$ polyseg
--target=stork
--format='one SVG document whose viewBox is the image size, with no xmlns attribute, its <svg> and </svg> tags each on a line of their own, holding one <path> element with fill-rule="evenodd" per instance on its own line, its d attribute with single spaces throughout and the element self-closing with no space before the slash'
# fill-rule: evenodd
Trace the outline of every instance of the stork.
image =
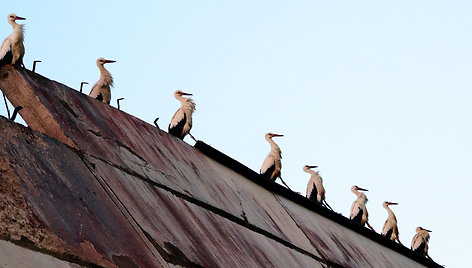
<svg viewBox="0 0 472 268">
<path fill-rule="evenodd" d="M 428 243 L 430 238 L 430 234 L 428 234 L 432 231 L 423 228 L 421 227 L 417 227 L 416 229 L 416 233 L 412 240 L 411 249 L 412 250 L 418 253 L 423 256 L 427 257 L 431 259 L 431 258 L 428 254 L 428 250 L 429 248 Z"/>
<path fill-rule="evenodd" d="M 113 78 L 109 71 L 105 69 L 104 64 L 109 63 L 113 63 L 117 61 L 112 60 L 108 60 L 103 58 L 99 58 L 96 60 L 96 64 L 100 72 L 100 77 L 98 81 L 94 84 L 89 94 L 89 96 L 98 100 L 105 103 L 110 104 L 111 98 L 111 92 L 110 88 L 113 87 Z"/>
<path fill-rule="evenodd" d="M 368 200 L 365 194 L 359 191 L 368 191 L 367 189 L 363 189 L 355 185 L 351 187 L 351 191 L 357 196 L 357 198 L 353 203 L 351 209 L 350 219 L 357 223 L 361 224 L 363 226 L 367 225 L 371 230 L 375 231 L 368 221 L 368 213 L 367 209 L 366 204 Z"/>
<path fill-rule="evenodd" d="M 319 166 L 315 166 L 305 165 L 302 170 L 311 175 L 310 180 L 308 181 L 306 193 L 306 197 L 310 200 L 311 200 L 320 205 L 323 205 L 327 207 L 332 210 L 332 209 L 327 203 L 325 199 L 325 189 L 323 185 L 323 180 L 318 171 L 314 171 L 310 169 L 315 168 Z"/>
<path fill-rule="evenodd" d="M 185 98 L 182 96 L 192 96 L 192 94 L 184 92 L 180 90 L 176 90 L 173 96 L 181 103 L 181 107 L 176 111 L 169 124 L 168 129 L 168 133 L 173 135 L 177 137 L 182 140 L 188 133 L 190 137 L 196 141 L 196 140 L 190 133 L 192 126 L 192 115 L 196 108 L 195 102 L 190 98 Z"/>
<path fill-rule="evenodd" d="M 23 24 L 17 24 L 15 20 L 25 20 L 25 18 L 18 16 L 14 14 L 8 14 L 8 21 L 13 29 L 13 33 L 6 38 L 4 40 L 0 48 L 0 67 L 9 64 L 18 64 L 24 67 L 23 60 L 25 52 L 24 43 L 23 45 L 24 39 L 24 35 Z"/>
<path fill-rule="evenodd" d="M 381 234 L 391 240 L 394 241 L 396 240 L 399 244 L 403 245 L 399 239 L 399 234 L 397 224 L 397 220 L 395 215 L 391 209 L 390 210 L 389 205 L 398 205 L 398 203 L 390 202 L 387 201 L 383 202 L 383 207 L 387 210 L 388 214 L 388 218 L 384 224 Z"/>
<path fill-rule="evenodd" d="M 281 176 L 281 169 L 282 165 L 281 164 L 282 154 L 280 148 L 272 139 L 274 137 L 282 137 L 284 135 L 271 133 L 270 132 L 265 134 L 265 139 L 270 143 L 271 150 L 264 161 L 262 165 L 260 170 L 260 174 L 270 180 L 275 182 L 276 178 L 280 178 L 283 184 L 289 189 L 288 185 L 284 182 Z"/>
</svg>

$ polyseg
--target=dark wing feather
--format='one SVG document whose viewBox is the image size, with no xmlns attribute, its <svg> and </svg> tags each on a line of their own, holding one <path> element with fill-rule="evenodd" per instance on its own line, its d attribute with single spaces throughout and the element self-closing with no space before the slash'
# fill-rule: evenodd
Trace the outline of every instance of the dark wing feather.
<svg viewBox="0 0 472 268">
<path fill-rule="evenodd" d="M 185 125 L 187 120 L 186 115 L 186 113 L 184 113 L 184 116 L 182 120 L 177 123 L 174 127 L 171 127 L 171 124 L 169 124 L 168 131 L 168 133 L 179 138 L 183 140 L 184 136 L 183 134 L 182 136 L 183 129 Z"/>
<path fill-rule="evenodd" d="M 95 98 L 101 102 L 103 102 L 103 96 L 101 93 Z"/>
<path fill-rule="evenodd" d="M 384 236 L 391 240 L 392 239 L 393 229 L 394 228 L 392 228 L 388 230 Z"/>
<path fill-rule="evenodd" d="M 359 212 L 351 219 L 355 222 L 361 224 L 362 220 L 362 216 L 364 212 L 362 208 L 359 208 Z"/>
<path fill-rule="evenodd" d="M 317 196 L 318 192 L 316 186 L 317 185 L 313 185 L 313 188 L 309 196 L 309 200 L 311 200 L 317 203 L 318 203 Z"/>
<path fill-rule="evenodd" d="M 5 54 L 5 56 L 1 59 L 0 60 L 0 66 L 4 66 L 8 64 L 11 64 L 12 63 L 13 55 L 11 49 Z"/>
<path fill-rule="evenodd" d="M 425 249 L 426 243 L 423 241 L 422 241 L 419 246 L 415 249 L 413 249 L 413 251 L 418 253 L 422 255 L 425 255 L 426 251 L 425 253 Z"/>
<path fill-rule="evenodd" d="M 272 165 L 263 173 L 260 174 L 270 180 L 272 175 L 275 170 L 275 164 Z"/>
</svg>

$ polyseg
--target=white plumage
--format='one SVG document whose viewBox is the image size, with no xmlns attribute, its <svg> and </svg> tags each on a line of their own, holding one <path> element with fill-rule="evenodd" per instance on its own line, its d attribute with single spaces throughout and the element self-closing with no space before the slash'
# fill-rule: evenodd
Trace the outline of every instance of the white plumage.
<svg viewBox="0 0 472 268">
<path fill-rule="evenodd" d="M 0 48 L 0 66 L 3 66 L 7 64 L 18 64 L 24 67 L 23 59 L 25 52 L 24 43 L 23 45 L 24 40 L 24 36 L 23 27 L 24 25 L 16 23 L 16 20 L 25 20 L 25 18 L 20 17 L 14 14 L 8 14 L 8 21 L 13 28 L 13 32 L 6 38 L 4 40 Z"/>
<path fill-rule="evenodd" d="M 389 207 L 389 205 L 398 205 L 398 203 L 395 203 L 386 201 L 384 202 L 383 203 L 383 207 L 387 210 L 388 214 L 388 218 L 384 224 L 381 234 L 391 240 L 397 240 L 399 244 L 402 244 L 399 239 L 399 234 L 396 217 L 392 210 Z"/>
<path fill-rule="evenodd" d="M 272 139 L 274 137 L 282 137 L 284 135 L 271 133 L 270 132 L 265 134 L 265 139 L 270 143 L 271 150 L 264 161 L 261 167 L 260 172 L 261 175 L 270 180 L 275 182 L 276 178 L 280 178 L 281 182 L 290 190 L 289 186 L 285 183 L 281 176 L 281 171 L 282 163 L 281 165 L 282 154 L 280 148 Z"/>
<path fill-rule="evenodd" d="M 311 200 L 312 200 L 321 205 L 325 199 L 325 189 L 323 185 L 323 180 L 321 176 L 320 177 L 319 172 L 311 170 L 311 168 L 316 168 L 317 166 L 304 165 L 303 170 L 307 173 L 311 175 L 307 185 L 306 193 L 306 197 Z"/>
<path fill-rule="evenodd" d="M 270 143 L 271 150 L 264 161 L 260 169 L 260 174 L 272 181 L 274 181 L 281 176 L 281 171 L 282 163 L 281 165 L 282 154 L 280 148 L 272 139 L 274 137 L 282 137 L 284 135 L 271 133 L 270 132 L 265 134 L 265 139 Z"/>
<path fill-rule="evenodd" d="M 353 186 L 352 185 L 351 190 L 357 197 L 355 201 L 353 203 L 351 209 L 350 219 L 362 225 L 364 227 L 366 223 L 373 231 L 373 229 L 368 222 L 368 213 L 367 209 L 366 204 L 368 200 L 365 194 L 359 191 L 368 191 L 368 190 L 361 188 L 357 186 Z"/>
<path fill-rule="evenodd" d="M 183 140 L 186 135 L 189 134 L 192 127 L 192 114 L 196 109 L 196 105 L 194 101 L 190 98 L 183 98 L 184 95 L 192 96 L 192 94 L 184 92 L 180 90 L 174 92 L 174 97 L 181 103 L 181 107 L 176 111 L 169 124 L 168 129 L 169 134 L 171 134 Z"/>
<path fill-rule="evenodd" d="M 99 58 L 96 60 L 96 64 L 100 72 L 100 77 L 98 81 L 94 84 L 89 94 L 89 96 L 98 100 L 105 103 L 110 104 L 111 98 L 111 87 L 113 87 L 113 78 L 109 71 L 105 69 L 104 64 L 109 63 L 113 63 L 117 61 L 111 60 L 107 60 L 103 58 Z"/>
<path fill-rule="evenodd" d="M 428 252 L 429 247 L 428 244 L 430 237 L 430 233 L 429 235 L 430 230 L 425 229 L 421 227 L 417 227 L 416 229 L 416 233 L 412 240 L 411 248 L 413 251 L 418 253 L 423 256 L 429 257 Z"/>
</svg>

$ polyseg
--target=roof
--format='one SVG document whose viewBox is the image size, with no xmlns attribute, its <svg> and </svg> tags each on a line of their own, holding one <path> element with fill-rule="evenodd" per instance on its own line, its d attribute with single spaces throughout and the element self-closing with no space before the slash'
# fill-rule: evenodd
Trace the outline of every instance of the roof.
<svg viewBox="0 0 472 268">
<path fill-rule="evenodd" d="M 15 189 L 3 192 L 7 199 L 0 198 L 0 206 L 8 206 L 12 211 L 0 215 L 6 224 L 0 224 L 1 239 L 19 244 L 23 241 L 30 241 L 29 248 L 82 265 L 96 265 L 106 267 L 225 267 L 229 266 L 252 267 L 441 267 L 433 262 L 356 224 L 339 214 L 316 205 L 302 196 L 279 185 L 266 180 L 252 170 L 201 141 L 192 146 L 122 111 L 93 99 L 68 87 L 22 68 L 7 66 L 0 70 L 0 87 L 13 105 L 25 107 L 19 112 L 29 128 L 12 123 L 4 118 L 0 118 L 0 169 L 7 185 L 2 189 Z M 4 200 L 15 200 L 12 205 Z"/>
</svg>

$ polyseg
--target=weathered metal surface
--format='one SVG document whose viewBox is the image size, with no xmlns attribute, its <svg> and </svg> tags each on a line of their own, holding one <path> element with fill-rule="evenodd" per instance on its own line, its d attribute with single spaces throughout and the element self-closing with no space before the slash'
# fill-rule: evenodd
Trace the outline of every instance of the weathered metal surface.
<svg viewBox="0 0 472 268">
<path fill-rule="evenodd" d="M 310 211 L 287 199 L 281 197 L 280 201 L 289 213 L 309 238 L 312 243 L 316 244 L 322 255 L 331 260 L 335 260 L 344 267 L 374 267 L 378 268 L 399 267 L 424 267 L 424 266 L 407 258 L 396 252 L 376 243 L 369 242 L 365 237 L 342 226 L 328 219 Z"/>
<path fill-rule="evenodd" d="M 8 268 L 7 267 L 15 268 L 13 267 L 30 268 L 46 267 L 51 268 L 79 268 L 84 266 L 69 262 L 57 259 L 49 255 L 44 254 L 18 246 L 9 242 L 0 240 L 0 252 L 1 256 L 0 261 L 0 267 Z"/>
<path fill-rule="evenodd" d="M 187 144 L 134 117 L 86 96 L 63 85 L 29 72 L 24 69 L 4 68 L 0 76 L 0 86 L 14 106 L 22 105 L 24 108 L 20 113 L 30 127 L 73 146 L 90 155 L 141 176 L 148 178 L 182 193 L 186 193 L 201 201 L 216 207 L 259 227 L 280 238 L 296 245 L 313 254 L 318 255 L 306 237 L 297 227 L 289 215 L 274 204 L 275 198 L 273 194 L 259 187 L 255 187 L 254 183 L 241 179 L 239 175 L 227 169 L 223 174 L 220 166 L 209 168 L 208 158 Z M 55 124 L 46 126 L 37 120 L 37 113 L 50 120 L 55 119 Z M 166 176 L 156 176 L 163 173 Z M 16 83 L 17 79 L 23 83 Z"/>
<path fill-rule="evenodd" d="M 12 135 L 5 137 L 7 153 L 0 154 L 5 172 L 15 171 L 18 191 L 25 194 L 28 213 L 34 215 L 50 234 L 63 243 L 77 256 L 83 256 L 80 242 L 85 238 L 92 253 L 87 261 L 102 261 L 103 266 L 136 264 L 142 267 L 150 267 L 148 261 L 164 266 L 205 267 L 229 266 L 250 267 L 267 266 L 286 267 L 426 267 L 429 263 L 423 259 L 413 258 L 400 246 L 383 243 L 374 235 L 363 229 L 353 227 L 340 216 L 309 209 L 300 196 L 287 194 L 269 184 L 257 182 L 258 177 L 246 168 L 226 167 L 185 143 L 136 118 L 55 82 L 25 70 L 7 66 L 0 70 L 0 87 L 6 94 L 13 105 L 25 107 L 20 113 L 30 127 L 46 134 L 76 149 L 62 146 L 35 133 Z M 12 152 L 12 140 L 23 146 L 19 153 Z M 138 262 L 137 251 L 145 255 Z M 86 234 L 83 228 L 92 229 Z"/>
<path fill-rule="evenodd" d="M 130 263 L 134 263 L 142 267 L 162 267 L 159 263 L 160 256 L 153 255 L 141 238 L 88 168 L 80 153 L 50 138 L 9 122 L 0 116 L 0 208 L 0 234 L 3 239 L 18 242 L 27 242 L 38 249 L 45 250 L 54 255 L 69 256 L 75 262 L 91 263 L 106 267 L 115 267 L 114 258 L 128 258 Z"/>
<path fill-rule="evenodd" d="M 95 164 L 97 172 L 110 175 L 103 178 L 121 202 L 123 202 L 134 219 L 153 242 L 160 252 L 165 251 L 170 255 L 165 259 L 178 265 L 179 261 L 174 259 L 177 255 L 182 255 L 188 265 L 200 265 L 206 267 L 322 267 L 322 261 L 299 250 L 290 248 L 243 224 L 232 217 L 189 197 L 185 197 L 166 188 L 131 175 L 98 160 Z"/>
</svg>

